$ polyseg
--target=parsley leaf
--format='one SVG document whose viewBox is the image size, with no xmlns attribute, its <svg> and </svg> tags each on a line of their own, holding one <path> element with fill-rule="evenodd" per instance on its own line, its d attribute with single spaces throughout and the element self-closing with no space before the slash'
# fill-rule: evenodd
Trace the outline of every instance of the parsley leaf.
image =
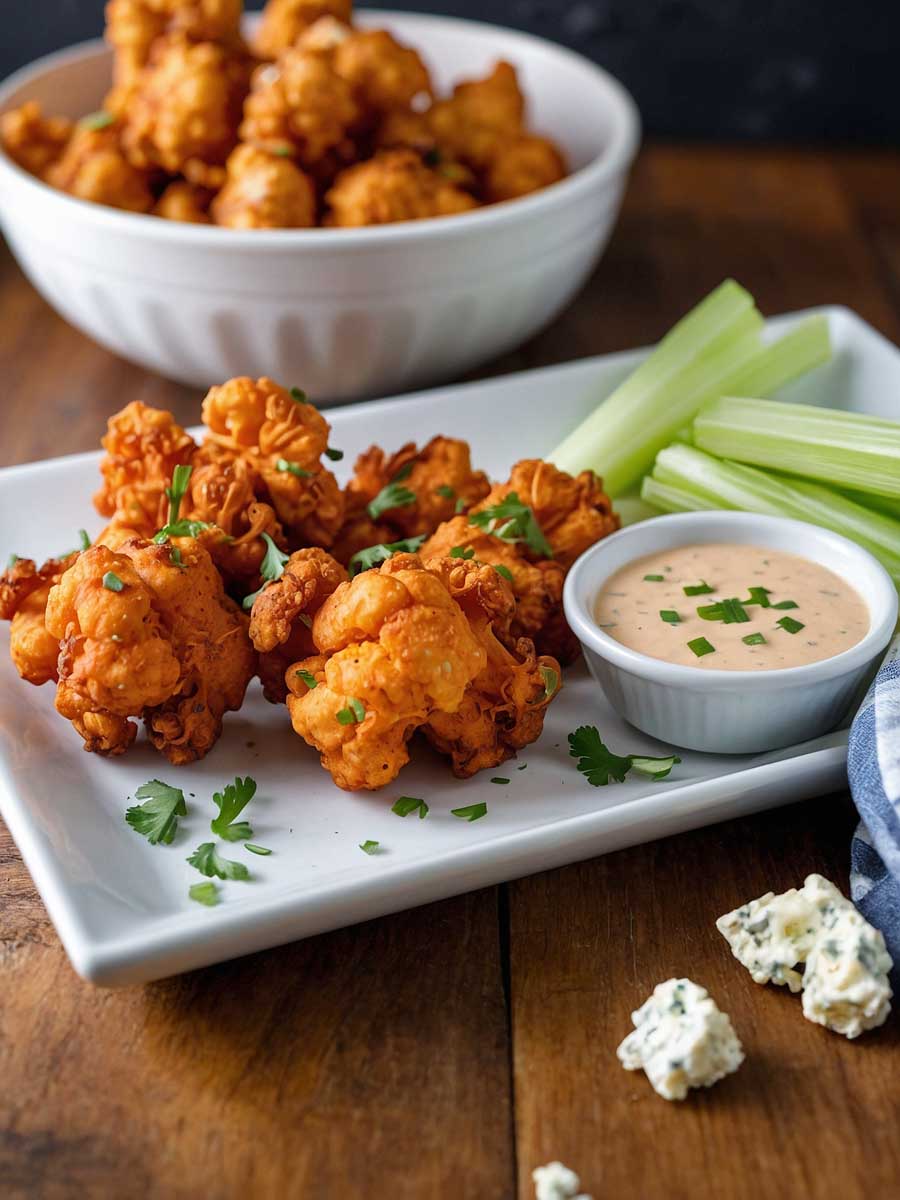
<svg viewBox="0 0 900 1200">
<path fill-rule="evenodd" d="M 359 845 L 359 848 L 369 855 L 374 855 L 378 851 L 380 844 L 378 841 L 372 840 L 367 840 Z"/>
<path fill-rule="evenodd" d="M 548 558 L 553 558 L 553 551 L 542 530 L 531 508 L 520 501 L 516 492 L 510 492 L 501 503 L 468 515 L 470 523 L 506 541 L 513 542 L 525 542 L 532 551 Z"/>
<path fill-rule="evenodd" d="M 189 891 L 189 897 L 193 900 L 210 907 L 217 905 L 220 899 L 217 885 L 211 881 L 199 883 L 190 886 Z"/>
<path fill-rule="evenodd" d="M 676 764 L 681 762 L 680 758 L 674 755 L 656 759 L 648 756 L 615 755 L 603 742 L 595 726 L 583 726 L 568 735 L 571 756 L 578 760 L 576 766 L 592 786 L 606 786 L 610 781 L 622 782 L 632 769 L 656 779 L 666 778 Z"/>
<path fill-rule="evenodd" d="M 425 534 L 391 543 L 381 543 L 365 548 L 352 556 L 348 564 L 348 569 L 351 579 L 357 574 L 370 569 L 387 560 L 397 553 L 416 553 L 424 543 L 426 539 Z"/>
<path fill-rule="evenodd" d="M 460 808 L 451 810 L 451 814 L 456 817 L 470 823 L 483 817 L 487 814 L 487 805 L 484 801 Z"/>
<path fill-rule="evenodd" d="M 287 472 L 299 478 L 311 478 L 313 473 L 300 467 L 297 463 L 289 461 L 283 458 L 279 458 L 276 462 L 276 470 L 282 473 Z"/>
<path fill-rule="evenodd" d="M 213 793 L 213 799 L 219 810 L 219 815 L 211 821 L 211 831 L 227 841 L 242 841 L 252 837 L 252 830 L 248 822 L 236 822 L 237 817 L 252 799 L 257 789 L 257 783 L 250 777 L 236 777 L 233 783 L 226 785 L 221 793 L 217 792 Z"/>
<path fill-rule="evenodd" d="M 377 520 L 384 512 L 397 508 L 406 507 L 415 503 L 416 499 L 415 493 L 400 485 L 396 479 L 384 487 L 367 506 L 367 512 L 372 520 Z"/>
<path fill-rule="evenodd" d="M 219 854 L 213 842 L 205 842 L 200 845 L 187 860 L 189 864 L 195 867 L 201 874 L 226 880 L 248 880 L 250 876 L 249 870 L 244 863 L 222 858 Z"/>
<path fill-rule="evenodd" d="M 186 815 L 187 811 L 183 791 L 154 778 L 135 790 L 135 798 L 146 802 L 126 809 L 125 819 L 129 826 L 154 845 L 158 843 L 171 844 L 177 831 L 178 817 Z"/>
<path fill-rule="evenodd" d="M 461 546 L 455 546 L 450 549 L 449 553 L 449 557 L 467 560 L 473 559 L 475 555 L 474 549 Z"/>
<path fill-rule="evenodd" d="M 252 607 L 255 600 L 265 588 L 267 583 L 278 581 L 283 575 L 285 566 L 289 560 L 290 555 L 282 552 L 268 533 L 263 532 L 262 536 L 267 546 L 266 553 L 260 567 L 260 574 L 264 581 L 262 587 L 255 592 L 245 597 L 243 601 L 243 609 L 248 612 Z"/>
<path fill-rule="evenodd" d="M 405 796 L 401 796 L 392 806 L 391 811 L 397 815 L 404 818 L 412 813 L 417 811 L 420 819 L 424 819 L 427 815 L 429 811 L 429 807 L 423 799 Z"/>
<path fill-rule="evenodd" d="M 501 564 L 499 565 L 495 564 L 494 569 L 499 575 L 511 583 L 515 581 L 512 573 L 509 568 Z"/>
</svg>

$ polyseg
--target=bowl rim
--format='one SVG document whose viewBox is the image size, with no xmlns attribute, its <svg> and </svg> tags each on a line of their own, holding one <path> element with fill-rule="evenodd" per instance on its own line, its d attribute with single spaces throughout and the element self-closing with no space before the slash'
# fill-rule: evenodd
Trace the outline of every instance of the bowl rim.
<svg viewBox="0 0 900 1200">
<path fill-rule="evenodd" d="M 846 676 L 867 666 L 887 646 L 898 622 L 898 592 L 891 578 L 880 562 L 869 552 L 850 539 L 825 528 L 791 518 L 728 510 L 716 510 L 664 515 L 626 527 L 588 549 L 570 569 L 564 587 L 563 603 L 566 618 L 582 645 L 625 672 L 669 686 L 698 691 L 771 690 L 806 686 Z M 799 545 L 809 546 L 810 540 L 830 546 L 854 557 L 874 577 L 875 589 L 863 593 L 854 581 L 833 565 L 828 567 L 859 593 L 869 608 L 870 628 L 859 642 L 838 654 L 816 662 L 769 670 L 731 670 L 670 663 L 624 646 L 599 628 L 579 595 L 583 575 L 614 546 L 639 537 L 651 527 L 669 532 L 668 547 L 689 544 L 693 532 L 721 531 L 725 542 L 736 527 L 759 535 L 764 545 L 767 531 L 793 534 Z M 637 549 L 633 558 L 651 552 L 649 548 Z"/>
<path fill-rule="evenodd" d="M 464 33 L 493 34 L 512 48 L 517 44 L 548 52 L 590 74 L 606 90 L 613 131 L 609 144 L 590 162 L 559 181 L 530 195 L 455 215 L 355 228 L 328 228 L 257 230 L 238 230 L 166 220 L 145 213 L 131 213 L 71 196 L 37 179 L 15 163 L 0 146 L 0 186 L 4 181 L 70 209 L 73 214 L 133 235 L 203 245 L 222 245 L 219 239 L 227 234 L 229 250 L 253 248 L 278 253 L 294 248 L 326 253 L 431 239 L 443 233 L 444 240 L 493 230 L 496 226 L 551 213 L 560 202 L 576 200 L 627 171 L 637 152 L 641 133 L 640 113 L 630 92 L 612 74 L 580 53 L 540 36 L 484 21 L 399 10 L 377 8 L 360 10 L 358 17 L 363 28 L 384 20 L 402 24 L 405 20 Z M 59 67 L 110 49 L 102 38 L 94 38 L 54 51 L 23 66 L 0 82 L 0 114 L 6 110 L 14 91 Z"/>
</svg>

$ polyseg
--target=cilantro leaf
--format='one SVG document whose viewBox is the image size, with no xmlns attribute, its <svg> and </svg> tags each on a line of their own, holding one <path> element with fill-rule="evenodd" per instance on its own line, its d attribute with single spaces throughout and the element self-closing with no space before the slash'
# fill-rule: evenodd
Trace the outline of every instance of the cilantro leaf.
<svg viewBox="0 0 900 1200">
<path fill-rule="evenodd" d="M 397 508 L 406 507 L 416 502 L 416 494 L 399 484 L 396 479 L 386 485 L 367 506 L 367 512 L 372 520 L 377 520 L 384 512 Z"/>
<path fill-rule="evenodd" d="M 510 492 L 500 504 L 494 505 L 475 513 L 468 514 L 470 523 L 506 541 L 513 542 L 523 542 L 534 552 L 546 558 L 553 558 L 553 551 L 540 526 L 531 508 L 520 501 L 516 492 Z"/>
<path fill-rule="evenodd" d="M 632 769 L 655 779 L 665 779 L 681 759 L 675 755 L 658 758 L 646 756 L 615 755 L 603 742 L 596 727 L 583 725 L 568 735 L 571 756 L 577 759 L 577 769 L 584 774 L 591 786 L 604 786 L 611 781 L 622 782 Z"/>
<path fill-rule="evenodd" d="M 351 579 L 357 574 L 370 569 L 387 560 L 397 553 L 416 553 L 426 540 L 425 534 L 391 543 L 381 543 L 365 548 L 352 556 L 348 564 L 348 569 Z"/>
<path fill-rule="evenodd" d="M 236 819 L 256 793 L 257 787 L 256 781 L 249 777 L 244 778 L 236 777 L 233 783 L 226 785 L 221 792 L 214 792 L 213 799 L 219 810 L 219 815 L 211 821 L 211 831 L 227 841 L 244 841 L 253 836 L 252 830 L 248 822 L 236 822 Z"/>
<path fill-rule="evenodd" d="M 217 885 L 211 881 L 199 883 L 190 886 L 189 891 L 189 898 L 208 907 L 216 906 L 219 902 L 219 891 Z"/>
<path fill-rule="evenodd" d="M 243 601 L 243 607 L 246 612 L 252 609 L 255 600 L 265 588 L 267 583 L 275 582 L 282 578 L 285 566 L 289 560 L 290 555 L 282 552 L 268 533 L 264 532 L 261 535 L 265 542 L 267 547 L 266 553 L 260 567 L 260 574 L 264 581 L 262 587 L 255 592 L 245 597 Z"/>
<path fill-rule="evenodd" d="M 187 860 L 190 865 L 195 867 L 201 874 L 225 880 L 248 880 L 250 876 L 249 870 L 244 863 L 222 858 L 219 854 L 213 842 L 205 842 L 200 845 Z"/>
<path fill-rule="evenodd" d="M 438 486 L 435 490 L 435 494 L 447 500 L 456 500 L 456 492 L 450 485 L 444 484 Z"/>
<path fill-rule="evenodd" d="M 429 811 L 429 805 L 422 799 L 405 796 L 401 796 L 392 806 L 391 811 L 397 815 L 404 818 L 412 813 L 417 812 L 420 819 L 424 819 L 427 815 Z"/>
<path fill-rule="evenodd" d="M 499 575 L 510 583 L 514 582 L 514 578 L 509 568 L 501 564 L 495 564 L 494 569 Z"/>
<path fill-rule="evenodd" d="M 186 815 L 187 811 L 183 791 L 154 778 L 135 790 L 135 797 L 145 803 L 128 808 L 124 819 L 133 830 L 146 837 L 150 844 L 171 844 L 177 830 L 177 817 Z"/>
<path fill-rule="evenodd" d="M 451 810 L 451 814 L 456 817 L 470 823 L 483 817 L 487 814 L 487 805 L 484 801 L 460 808 Z"/>
<path fill-rule="evenodd" d="M 475 555 L 474 549 L 470 547 L 454 546 L 449 550 L 449 557 L 467 560 L 473 559 Z"/>
<path fill-rule="evenodd" d="M 168 523 L 160 529 L 153 539 L 154 543 L 161 544 L 171 538 L 177 538 L 184 537 L 197 538 L 201 532 L 212 527 L 210 523 L 180 518 L 174 522 Z"/>
</svg>

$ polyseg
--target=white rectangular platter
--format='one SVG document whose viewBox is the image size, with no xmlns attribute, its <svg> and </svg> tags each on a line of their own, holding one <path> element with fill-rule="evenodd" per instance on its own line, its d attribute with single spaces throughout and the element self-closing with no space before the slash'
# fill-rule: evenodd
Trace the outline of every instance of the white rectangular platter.
<svg viewBox="0 0 900 1200">
<path fill-rule="evenodd" d="M 292 733 L 285 709 L 268 705 L 254 682 L 243 710 L 226 718 L 224 736 L 206 760 L 187 768 L 174 769 L 142 739 L 121 759 L 106 760 L 84 753 L 73 730 L 54 711 L 52 685 L 39 689 L 20 682 L 8 659 L 5 628 L 0 634 L 0 807 L 77 972 L 100 985 L 143 982 L 623 847 L 826 792 L 845 781 L 846 735 L 842 732 L 774 754 L 736 758 L 687 753 L 669 780 L 590 788 L 568 755 L 567 734 L 582 723 L 595 723 L 614 751 L 662 754 L 662 746 L 622 723 L 591 684 L 582 665 L 569 669 L 540 741 L 492 774 L 511 780 L 507 786 L 490 782 L 490 772 L 461 783 L 426 746 L 414 746 L 413 760 L 393 786 L 378 794 L 346 794 L 335 788 L 312 752 Z M 545 454 L 644 356 L 639 350 L 390 400 L 331 410 L 332 444 L 345 450 L 344 471 L 372 440 L 390 448 L 442 432 L 470 440 L 475 464 L 502 479 L 515 459 Z M 102 525 L 89 500 L 97 485 L 97 453 L 0 470 L 0 556 L 14 552 L 40 559 L 75 545 L 79 526 L 96 533 Z M 836 354 L 833 363 L 785 392 L 785 396 L 896 417 L 900 415 L 900 351 L 845 309 L 828 308 Z M 213 792 L 238 774 L 256 778 L 259 793 L 246 813 L 258 842 L 274 850 L 269 858 L 252 858 L 236 846 L 229 856 L 246 858 L 253 881 L 223 883 L 221 905 L 210 909 L 188 900 L 188 887 L 202 878 L 184 860 L 209 834 Z M 126 825 L 123 815 L 137 787 L 154 777 L 179 785 L 188 797 L 189 813 L 171 846 L 151 846 Z M 389 810 L 399 795 L 423 797 L 431 807 L 427 819 L 399 818 Z M 449 810 L 486 800 L 489 814 L 473 824 L 454 818 Z M 368 857 L 358 846 L 368 839 L 380 842 L 380 852 Z M 797 317 L 771 322 L 773 332 Z"/>
</svg>

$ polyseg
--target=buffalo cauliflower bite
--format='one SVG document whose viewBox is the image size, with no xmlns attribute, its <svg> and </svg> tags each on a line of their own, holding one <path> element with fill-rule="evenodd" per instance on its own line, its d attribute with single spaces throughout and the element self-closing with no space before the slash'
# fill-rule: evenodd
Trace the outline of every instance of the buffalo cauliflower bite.
<svg viewBox="0 0 900 1200">
<path fill-rule="evenodd" d="M 194 42 L 172 35 L 156 44 L 149 64 L 142 73 L 123 117 L 122 146 L 131 164 L 141 169 L 160 168 L 172 174 L 183 175 L 190 183 L 215 188 L 224 183 L 224 165 L 236 142 L 243 101 L 247 91 L 249 71 L 246 59 L 213 42 Z"/>
<path fill-rule="evenodd" d="M 175 420 L 170 412 L 153 408 L 134 400 L 109 419 L 107 432 L 100 442 L 106 452 L 99 466 L 104 484 L 94 497 L 94 505 L 100 514 L 111 519 L 111 523 L 151 538 L 165 523 L 169 504 L 166 493 L 176 466 L 190 464 L 196 449 L 193 439 Z"/>
<path fill-rule="evenodd" d="M 456 712 L 471 681 L 485 668 L 487 657 L 464 615 L 438 575 L 426 569 L 415 556 L 401 554 L 339 586 L 317 611 L 313 624 L 313 641 L 319 653 L 289 667 L 286 680 L 290 691 L 287 702 L 295 732 L 320 753 L 322 765 L 344 790 L 377 789 L 391 782 L 408 760 L 407 742 L 415 730 L 439 712 Z"/>
<path fill-rule="evenodd" d="M 330 62 L 338 45 L 353 33 L 352 27 L 335 16 L 327 15 L 318 18 L 314 23 L 306 28 L 293 45 L 306 52 L 322 55 Z"/>
<path fill-rule="evenodd" d="M 408 149 L 382 150 L 372 159 L 355 165 L 341 172 L 327 193 L 326 200 L 329 210 L 324 223 L 333 226 L 354 227 L 455 215 L 478 207 L 474 198 L 443 176 L 424 165 L 419 155 Z"/>
<path fill-rule="evenodd" d="M 472 629 L 486 653 L 486 666 L 469 685 L 456 712 L 435 712 L 424 727 L 425 734 L 436 749 L 450 757 L 455 776 L 466 779 L 482 769 L 495 768 L 541 736 L 546 709 L 559 690 L 561 675 L 559 663 L 551 657 L 536 657 L 533 643 L 522 637 L 510 647 L 502 643 L 497 634 L 508 634 L 516 605 L 509 585 L 492 567 L 480 563 L 447 558 L 431 566 L 439 572 L 452 597 L 459 603 Z"/>
<path fill-rule="evenodd" d="M 76 126 L 61 155 L 47 170 L 44 177 L 47 183 L 80 199 L 133 212 L 147 212 L 152 208 L 153 199 L 145 172 L 129 161 L 120 147 L 118 129 L 114 124 L 95 129 L 82 124 Z"/>
<path fill-rule="evenodd" d="M 485 170 L 483 177 L 484 199 L 490 203 L 512 200 L 544 188 L 562 179 L 566 174 L 563 158 L 554 143 L 543 137 L 524 134 L 499 146 Z"/>
<path fill-rule="evenodd" d="M 486 79 L 460 83 L 454 89 L 452 97 L 434 104 L 428 114 L 429 124 L 440 148 L 451 157 L 477 169 L 487 168 L 502 147 L 519 136 L 523 131 L 525 101 L 519 86 L 515 69 L 509 63 L 500 61 Z"/>
<path fill-rule="evenodd" d="M 352 88 L 363 110 L 369 113 L 382 113 L 397 109 L 407 109 L 417 95 L 431 96 L 431 83 L 428 70 L 416 50 L 400 43 L 387 30 L 353 30 L 350 35 L 339 40 L 333 52 L 333 68 Z"/>
<path fill-rule="evenodd" d="M 191 539 L 179 539 L 177 562 L 171 547 L 136 538 L 124 543 L 117 554 L 101 544 L 81 553 L 49 593 L 46 617 L 47 631 L 61 642 L 56 708 L 82 735 L 87 750 L 107 755 L 122 754 L 135 739 L 136 726 L 130 718 L 143 717 L 152 743 L 176 766 L 204 757 L 219 736 L 224 712 L 239 708 L 256 663 L 239 608 L 225 596 L 220 578 L 205 550 Z"/>
<path fill-rule="evenodd" d="M 313 167 L 343 143 L 361 115 L 351 85 L 339 76 L 322 56 L 297 48 L 286 51 L 276 63 L 263 65 L 254 72 L 251 91 L 246 101 L 240 131 L 242 141 L 272 151 L 293 153 L 302 168 Z"/>
<path fill-rule="evenodd" d="M 226 182 L 213 201 L 212 214 L 216 224 L 232 228 L 249 229 L 301 228 L 314 226 L 316 219 L 316 194 L 311 180 L 290 159 L 271 154 L 244 143 L 230 154 L 226 167 Z"/>
<path fill-rule="evenodd" d="M 153 215 L 166 219 L 198 224 L 209 224 L 209 192 L 183 180 L 176 180 L 168 185 L 161 194 L 152 211 Z"/>
<path fill-rule="evenodd" d="M 314 26 L 324 19 L 331 18 L 344 25 L 350 23 L 352 12 L 352 0 L 268 0 L 264 8 L 253 46 L 260 58 L 272 60 L 295 45 L 307 29 Z"/>
<path fill-rule="evenodd" d="M 74 553 L 61 559 L 50 559 L 39 568 L 33 560 L 21 558 L 14 560 L 0 578 L 0 620 L 10 620 L 10 654 L 14 665 L 21 678 L 37 686 L 57 678 L 57 662 L 59 654 L 59 640 L 47 631 L 45 620 L 47 601 L 51 589 L 75 558 Z"/>
<path fill-rule="evenodd" d="M 0 142 L 9 157 L 25 170 L 38 177 L 43 177 L 47 171 L 61 156 L 73 132 L 73 123 L 65 117 L 45 116 L 39 103 L 30 101 L 0 116 Z"/>
</svg>

